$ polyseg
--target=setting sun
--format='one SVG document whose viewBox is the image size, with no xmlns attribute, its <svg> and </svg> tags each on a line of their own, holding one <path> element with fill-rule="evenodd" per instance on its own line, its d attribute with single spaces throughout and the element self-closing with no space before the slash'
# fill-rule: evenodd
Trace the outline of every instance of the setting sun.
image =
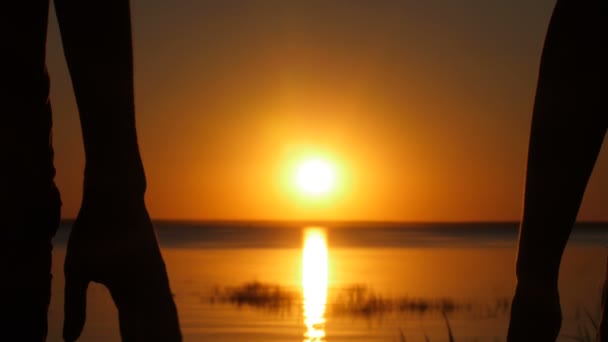
<svg viewBox="0 0 608 342">
<path fill-rule="evenodd" d="M 313 195 L 319 195 L 328 193 L 334 188 L 335 182 L 335 170 L 328 162 L 318 159 L 308 160 L 299 165 L 296 176 L 297 185 L 299 190 L 305 193 Z"/>
</svg>

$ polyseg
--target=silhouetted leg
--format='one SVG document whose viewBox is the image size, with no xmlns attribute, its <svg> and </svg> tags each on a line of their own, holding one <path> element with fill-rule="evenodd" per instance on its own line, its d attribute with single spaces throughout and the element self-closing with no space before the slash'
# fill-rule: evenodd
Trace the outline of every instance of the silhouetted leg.
<svg viewBox="0 0 608 342">
<path fill-rule="evenodd" d="M 605 135 L 607 109 L 605 99 L 606 65 L 608 58 L 606 51 L 606 18 L 599 1 L 578 1 L 559 0 L 556 6 L 546 39 L 541 65 L 530 139 L 523 216 L 519 237 L 517 267 L 518 282 L 512 308 L 508 341 L 556 341 L 561 325 L 561 313 L 558 291 L 558 274 L 562 255 L 577 215 L 584 192 Z"/>
<path fill-rule="evenodd" d="M 60 211 L 60 201 L 58 192 L 54 184 L 53 151 L 51 145 L 51 108 L 48 100 L 49 90 L 49 80 L 45 68 L 45 46 L 48 9 L 48 0 L 4 1 L 0 15 L 0 155 L 2 162 L 0 168 L 0 216 L 3 222 L 0 231 L 0 339 L 8 341 L 44 341 L 47 333 L 47 313 L 50 296 L 51 239 L 58 227 Z"/>
<path fill-rule="evenodd" d="M 602 311 L 601 315 L 600 328 L 598 333 L 597 340 L 603 342 L 608 340 L 608 260 L 607 258 L 606 271 L 606 277 L 604 281 L 602 296 Z"/>
</svg>

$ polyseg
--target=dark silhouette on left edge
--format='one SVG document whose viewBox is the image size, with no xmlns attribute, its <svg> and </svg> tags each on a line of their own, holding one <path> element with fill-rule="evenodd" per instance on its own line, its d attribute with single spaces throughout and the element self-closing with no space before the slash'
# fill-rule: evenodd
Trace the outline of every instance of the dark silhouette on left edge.
<svg viewBox="0 0 608 342">
<path fill-rule="evenodd" d="M 70 235 L 65 264 L 65 308 L 64 339 L 69 342 L 77 340 L 85 323 L 86 291 L 89 282 L 94 281 L 107 286 L 119 311 L 120 330 L 123 341 L 181 341 L 178 319 L 164 264 L 144 201 L 146 182 L 137 142 L 134 111 L 132 50 L 129 0 L 94 2 L 71 0 L 54 0 L 65 53 L 79 109 L 86 159 L 84 187 L 81 208 Z M 49 0 L 20 0 L 3 3 L 0 19 L 0 69 L 0 155 L 2 162 L 0 169 L 0 210 L 3 226 L 0 232 L 0 339 L 14 341 L 45 341 L 47 332 L 47 314 L 51 290 L 51 241 L 59 224 L 61 201 L 54 182 L 53 149 L 51 143 L 51 109 L 49 101 L 49 79 L 45 65 L 45 50 Z"/>
</svg>

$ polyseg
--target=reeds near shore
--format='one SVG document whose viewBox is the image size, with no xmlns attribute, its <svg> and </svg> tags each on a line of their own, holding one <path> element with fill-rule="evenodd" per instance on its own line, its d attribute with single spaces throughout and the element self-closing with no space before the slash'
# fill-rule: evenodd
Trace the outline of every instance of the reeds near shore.
<svg viewBox="0 0 608 342">
<path fill-rule="evenodd" d="M 328 303 L 326 309 L 327 315 L 357 317 L 369 319 L 391 314 L 414 314 L 418 315 L 437 314 L 441 315 L 445 323 L 448 342 L 456 342 L 449 318 L 453 314 L 463 313 L 478 318 L 495 317 L 508 314 L 510 310 L 510 298 L 498 298 L 492 303 L 478 304 L 467 301 L 459 301 L 452 298 L 425 298 L 403 297 L 389 297 L 381 295 L 364 285 L 354 285 L 334 290 L 334 294 Z M 252 281 L 238 286 L 222 287 L 216 287 L 209 296 L 205 296 L 200 299 L 215 304 L 220 303 L 274 312 L 288 312 L 300 308 L 303 304 L 302 293 L 295 289 L 291 289 L 274 284 Z M 561 336 L 578 342 L 593 342 L 599 325 L 587 309 L 583 309 L 581 314 L 585 315 L 586 321 L 580 324 L 575 334 L 564 334 Z M 407 342 L 407 332 L 400 328 L 398 338 L 400 342 Z M 425 334 L 425 341 L 431 342 L 430 338 Z"/>
<path fill-rule="evenodd" d="M 384 296 L 363 285 L 353 285 L 338 289 L 335 289 L 327 304 L 327 313 L 331 315 L 371 318 L 392 314 L 415 314 L 419 315 L 434 314 L 468 313 L 472 315 L 487 317 L 495 316 L 508 313 L 509 308 L 508 300 L 502 298 L 498 299 L 493 303 L 482 305 L 463 300 L 459 301 L 453 298 L 421 298 L 405 296 L 399 297 L 392 297 Z M 230 304 L 240 307 L 246 306 L 253 308 L 274 311 L 289 310 L 303 304 L 301 291 L 287 288 L 274 284 L 253 281 L 238 286 L 222 287 L 216 287 L 207 300 L 213 303 L 221 303 Z"/>
<path fill-rule="evenodd" d="M 451 342 L 455 342 L 450 323 L 448 318 L 445 312 L 442 314 L 446 325 L 448 336 L 448 341 Z M 406 336 L 402 329 L 400 329 L 399 331 L 400 335 L 399 333 L 400 342 L 406 342 Z M 431 342 L 430 338 L 425 333 L 424 337 L 426 342 Z"/>
<path fill-rule="evenodd" d="M 217 302 L 233 304 L 239 307 L 245 306 L 272 311 L 281 311 L 285 310 L 289 311 L 296 303 L 300 302 L 300 294 L 295 291 L 291 291 L 278 285 L 258 282 L 249 282 L 239 286 L 220 288 L 216 286 L 209 300 L 213 303 Z"/>
</svg>

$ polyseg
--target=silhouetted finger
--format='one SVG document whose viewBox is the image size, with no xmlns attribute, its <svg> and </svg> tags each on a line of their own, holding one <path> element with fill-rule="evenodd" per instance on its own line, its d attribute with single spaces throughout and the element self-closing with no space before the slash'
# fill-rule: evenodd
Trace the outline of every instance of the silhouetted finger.
<svg viewBox="0 0 608 342">
<path fill-rule="evenodd" d="M 82 332 L 86 318 L 86 294 L 89 282 L 83 276 L 66 275 L 64 306 L 64 316 L 63 337 L 66 342 L 71 342 L 76 341 Z"/>
</svg>

